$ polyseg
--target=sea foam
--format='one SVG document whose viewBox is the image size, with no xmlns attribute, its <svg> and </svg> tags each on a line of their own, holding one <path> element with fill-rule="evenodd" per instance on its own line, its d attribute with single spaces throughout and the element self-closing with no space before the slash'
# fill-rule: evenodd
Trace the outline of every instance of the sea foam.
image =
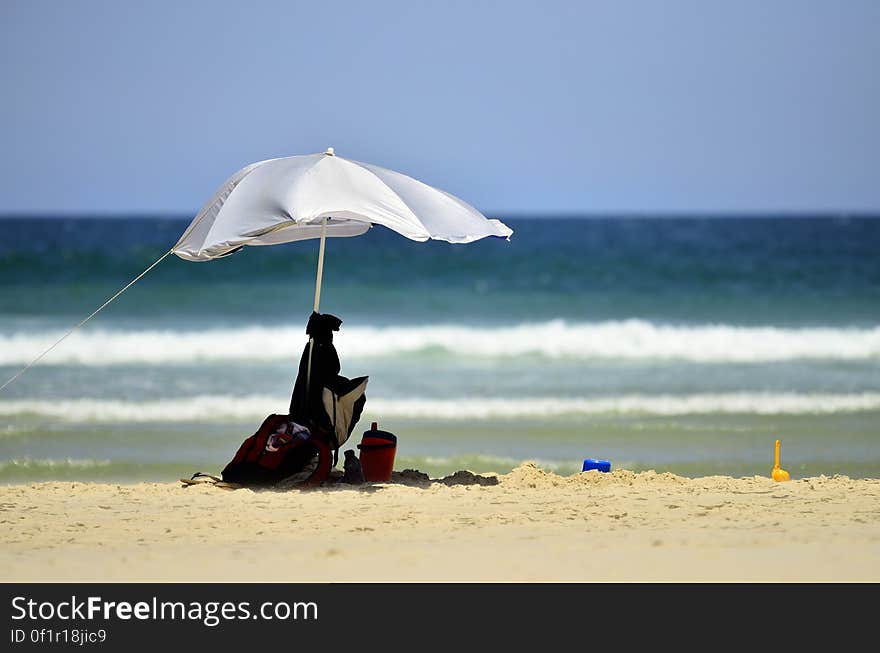
<svg viewBox="0 0 880 653">
<path fill-rule="evenodd" d="M 880 393 L 838 394 L 758 393 L 707 393 L 688 395 L 629 395 L 599 398 L 524 398 L 396 399 L 371 398 L 363 414 L 367 418 L 392 418 L 455 420 L 511 419 L 614 415 L 674 416 L 710 414 L 811 415 L 880 411 Z M 288 400 L 283 397 L 251 396 L 200 396 L 139 402 L 95 399 L 53 400 L 20 400 L 0 401 L 0 416 L 25 418 L 30 416 L 68 422 L 197 422 L 255 421 L 273 412 L 286 412 Z"/>
<path fill-rule="evenodd" d="M 859 361 L 880 359 L 880 326 L 865 328 L 814 327 L 810 328 L 748 327 L 725 325 L 665 325 L 637 319 L 588 323 L 575 323 L 558 320 L 509 326 L 485 327 L 450 325 L 390 327 L 345 326 L 334 341 L 342 358 L 389 358 L 425 354 L 485 358 L 536 357 L 571 360 L 681 361 L 699 363 L 756 363 L 799 360 L 826 360 Z M 266 362 L 297 359 L 306 340 L 302 328 L 251 326 L 197 331 L 84 329 L 71 335 L 42 360 L 51 364 L 100 365 L 128 364 L 153 365 L 184 364 L 219 361 Z M 62 332 L 17 332 L 0 336 L 0 365 L 16 366 L 28 363 L 61 336 Z"/>
</svg>

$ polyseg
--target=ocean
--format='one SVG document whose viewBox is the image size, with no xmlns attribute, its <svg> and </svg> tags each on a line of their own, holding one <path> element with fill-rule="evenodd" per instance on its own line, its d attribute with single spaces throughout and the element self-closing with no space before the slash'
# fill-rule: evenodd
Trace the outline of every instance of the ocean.
<svg viewBox="0 0 880 653">
<path fill-rule="evenodd" d="M 345 376 L 370 376 L 365 412 L 346 448 L 353 448 L 372 421 L 398 436 L 396 469 L 415 468 L 437 477 L 461 469 L 504 473 L 526 459 L 564 475 L 580 470 L 584 457 L 610 460 L 613 468 L 701 475 L 770 476 L 775 439 L 782 440 L 782 466 L 796 477 L 842 474 L 855 478 L 880 477 L 880 219 L 845 217 L 571 218 L 498 216 L 515 230 L 511 240 L 489 239 L 466 245 L 412 242 L 379 226 L 360 237 L 328 239 L 321 309 L 344 320 L 335 342 Z M 196 264 L 171 256 L 0 394 L 0 483 L 63 479 L 107 482 L 172 481 L 195 472 L 218 473 L 267 414 L 287 409 L 313 299 L 318 241 L 247 249 L 226 259 Z M 5 218 L 0 222 L 0 384 L 170 248 L 190 219 L 118 216 L 105 218 Z"/>
</svg>

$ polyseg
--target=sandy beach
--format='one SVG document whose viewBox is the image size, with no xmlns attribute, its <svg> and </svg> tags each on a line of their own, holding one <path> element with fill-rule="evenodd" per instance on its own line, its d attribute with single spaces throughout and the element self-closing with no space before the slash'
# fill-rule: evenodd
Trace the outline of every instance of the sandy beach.
<svg viewBox="0 0 880 653">
<path fill-rule="evenodd" d="M 770 581 L 880 581 L 880 480 L 822 476 L 776 483 L 768 477 L 735 478 L 718 476 L 691 478 L 651 472 L 591 472 L 562 477 L 525 462 L 490 486 L 410 482 L 285 492 L 222 489 L 208 485 L 183 487 L 181 483 L 117 485 L 113 484 L 56 482 L 0 486 L 0 567 L 3 581 Z"/>
</svg>

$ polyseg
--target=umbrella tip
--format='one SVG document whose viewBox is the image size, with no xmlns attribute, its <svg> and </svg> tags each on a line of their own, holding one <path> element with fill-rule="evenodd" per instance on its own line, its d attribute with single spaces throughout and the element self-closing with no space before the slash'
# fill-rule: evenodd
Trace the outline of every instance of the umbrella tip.
<svg viewBox="0 0 880 653">
<path fill-rule="evenodd" d="M 335 156 L 334 148 L 332 147 L 328 147 L 324 153 L 326 155 L 331 156 Z"/>
</svg>

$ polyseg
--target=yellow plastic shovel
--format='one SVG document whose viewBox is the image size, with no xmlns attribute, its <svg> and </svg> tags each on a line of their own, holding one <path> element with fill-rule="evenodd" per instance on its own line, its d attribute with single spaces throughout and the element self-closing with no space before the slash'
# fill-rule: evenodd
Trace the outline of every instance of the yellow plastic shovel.
<svg viewBox="0 0 880 653">
<path fill-rule="evenodd" d="M 771 473 L 771 476 L 774 481 L 780 482 L 789 481 L 790 477 L 789 473 L 785 470 L 781 469 L 779 465 L 780 451 L 780 440 L 775 440 L 775 463 Z"/>
</svg>

